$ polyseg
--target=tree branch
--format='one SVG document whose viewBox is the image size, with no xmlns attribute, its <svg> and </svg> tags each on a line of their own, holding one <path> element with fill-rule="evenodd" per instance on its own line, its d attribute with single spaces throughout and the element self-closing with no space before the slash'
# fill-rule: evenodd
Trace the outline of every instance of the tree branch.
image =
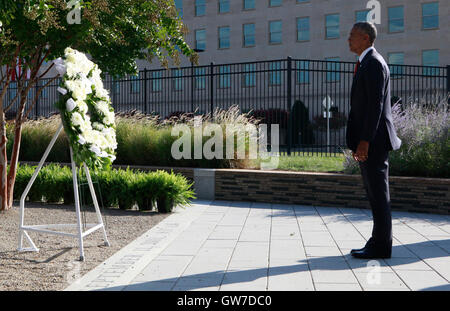
<svg viewBox="0 0 450 311">
<path fill-rule="evenodd" d="M 51 66 L 48 67 L 45 72 L 41 75 L 40 75 L 38 79 L 40 79 L 44 77 L 50 70 L 54 65 L 54 63 L 52 63 Z"/>
</svg>

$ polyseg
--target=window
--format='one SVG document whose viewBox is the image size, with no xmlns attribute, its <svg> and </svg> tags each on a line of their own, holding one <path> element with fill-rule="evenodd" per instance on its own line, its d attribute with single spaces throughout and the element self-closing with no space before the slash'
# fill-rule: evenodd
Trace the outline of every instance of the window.
<svg viewBox="0 0 450 311">
<path fill-rule="evenodd" d="M 340 17 L 339 19 L 339 14 L 333 14 L 329 15 L 326 15 L 326 38 L 328 39 L 332 39 L 339 38 L 339 23 Z"/>
<path fill-rule="evenodd" d="M 226 88 L 230 87 L 230 74 L 229 76 L 230 70 L 230 66 L 228 65 L 224 65 L 219 67 L 219 74 L 220 72 L 219 79 L 219 87 L 222 88 Z"/>
<path fill-rule="evenodd" d="M 309 41 L 310 39 L 310 26 L 309 17 L 305 17 L 301 18 L 298 18 L 297 21 L 297 41 Z"/>
<path fill-rule="evenodd" d="M 398 6 L 400 7 L 396 7 L 388 8 L 388 28 L 390 33 L 400 32 L 404 31 L 404 7 L 402 6 Z"/>
<path fill-rule="evenodd" d="M 243 3 L 243 8 L 244 10 L 255 9 L 255 0 L 244 0 Z"/>
<path fill-rule="evenodd" d="M 204 16 L 206 13 L 206 5 L 205 0 L 195 0 L 195 16 Z"/>
<path fill-rule="evenodd" d="M 231 47 L 230 46 L 230 27 L 226 26 L 224 27 L 220 27 L 218 28 L 219 40 L 218 45 L 219 49 L 223 49 Z"/>
<path fill-rule="evenodd" d="M 368 13 L 371 11 L 369 10 L 363 10 L 361 11 L 356 11 L 355 16 L 355 22 L 363 22 L 367 21 Z"/>
<path fill-rule="evenodd" d="M 428 50 L 422 52 L 422 65 L 425 66 L 435 66 L 435 67 L 439 66 L 439 50 Z M 438 68 L 423 68 L 423 74 L 426 75 L 436 75 L 440 72 Z"/>
<path fill-rule="evenodd" d="M 255 24 L 244 24 L 243 27 L 243 42 L 244 47 L 248 47 L 255 46 Z"/>
<path fill-rule="evenodd" d="M 183 0 L 175 0 L 175 6 L 178 12 L 180 17 L 182 18 L 183 16 Z"/>
<path fill-rule="evenodd" d="M 152 90 L 153 92 L 157 92 L 162 90 L 161 85 L 161 78 L 162 76 L 161 71 L 153 71 L 152 74 Z"/>
<path fill-rule="evenodd" d="M 338 57 L 333 57 L 331 58 L 326 58 L 327 64 L 327 73 L 326 82 L 336 82 L 340 81 L 340 62 L 339 64 L 340 58 Z"/>
<path fill-rule="evenodd" d="M 271 69 L 270 78 L 270 85 L 281 85 L 282 83 L 282 77 L 281 66 L 281 62 L 277 61 L 278 62 L 271 62 L 270 65 L 270 71 Z"/>
<path fill-rule="evenodd" d="M 206 48 L 206 30 L 202 29 L 200 30 L 196 30 L 195 33 L 195 45 L 196 49 L 203 50 L 207 49 Z"/>
<path fill-rule="evenodd" d="M 206 68 L 204 67 L 200 67 L 202 68 L 195 68 L 195 88 L 198 89 L 205 89 L 206 87 Z"/>
<path fill-rule="evenodd" d="M 269 23 L 269 43 L 272 44 L 281 44 L 282 42 L 282 21 L 272 21 L 270 22 Z"/>
<path fill-rule="evenodd" d="M 252 87 L 256 85 L 256 73 L 254 72 L 256 68 L 256 64 L 254 63 L 250 63 L 252 64 L 245 64 L 244 66 L 244 70 L 245 74 L 244 75 L 244 79 L 243 83 L 244 87 Z"/>
<path fill-rule="evenodd" d="M 269 0 L 269 5 L 270 7 L 281 6 L 282 4 L 282 0 Z"/>
<path fill-rule="evenodd" d="M 131 83 L 130 92 L 133 93 L 139 93 L 140 89 L 140 80 L 139 76 L 132 76 L 130 77 Z"/>
<path fill-rule="evenodd" d="M 388 61 L 390 69 L 391 75 L 393 78 L 397 75 L 402 75 L 404 72 L 404 68 L 401 66 L 395 66 L 398 65 L 404 65 L 404 53 L 389 53 L 388 56 Z"/>
<path fill-rule="evenodd" d="M 296 61 L 296 65 L 297 73 L 296 77 L 297 79 L 297 83 L 309 83 L 309 61 Z"/>
<path fill-rule="evenodd" d="M 439 27 L 439 5 L 438 1 L 433 3 L 423 3 L 422 6 L 422 25 L 423 29 L 435 29 Z"/>
<path fill-rule="evenodd" d="M 172 74 L 173 80 L 173 90 L 178 91 L 184 90 L 183 89 L 183 79 L 181 78 L 183 75 L 182 70 L 180 69 L 171 69 L 173 70 Z"/>
<path fill-rule="evenodd" d="M 229 0 L 219 0 L 219 13 L 225 13 L 230 11 L 230 7 Z"/>
</svg>

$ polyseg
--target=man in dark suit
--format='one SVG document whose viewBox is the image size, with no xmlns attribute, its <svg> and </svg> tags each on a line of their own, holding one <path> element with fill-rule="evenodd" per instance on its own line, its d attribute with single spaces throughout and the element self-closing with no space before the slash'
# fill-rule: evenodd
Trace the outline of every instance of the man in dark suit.
<svg viewBox="0 0 450 311">
<path fill-rule="evenodd" d="M 360 258 L 390 258 L 392 247 L 392 225 L 390 203 L 388 172 L 388 151 L 400 148 L 401 141 L 397 136 L 393 123 L 391 112 L 390 79 L 390 73 L 389 68 L 382 56 L 375 50 L 374 45 L 377 34 L 376 26 L 368 21 L 354 24 L 348 39 L 350 50 L 359 56 L 355 70 L 351 92 L 351 105 L 346 134 L 347 145 L 352 151 L 353 158 L 359 162 L 364 185 L 372 211 L 373 219 L 373 225 L 372 236 L 367 242 L 364 248 L 351 250 L 352 257 Z"/>
</svg>

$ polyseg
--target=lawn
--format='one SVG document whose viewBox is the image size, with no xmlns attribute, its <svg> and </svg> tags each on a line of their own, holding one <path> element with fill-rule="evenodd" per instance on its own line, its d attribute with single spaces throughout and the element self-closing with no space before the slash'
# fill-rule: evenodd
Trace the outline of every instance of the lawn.
<svg viewBox="0 0 450 311">
<path fill-rule="evenodd" d="M 317 172 L 343 172 L 344 166 L 343 168 L 344 156 L 340 154 L 336 154 L 335 156 L 320 156 L 316 155 L 304 156 L 281 156 L 279 160 L 279 165 L 278 170 L 302 171 Z"/>
</svg>

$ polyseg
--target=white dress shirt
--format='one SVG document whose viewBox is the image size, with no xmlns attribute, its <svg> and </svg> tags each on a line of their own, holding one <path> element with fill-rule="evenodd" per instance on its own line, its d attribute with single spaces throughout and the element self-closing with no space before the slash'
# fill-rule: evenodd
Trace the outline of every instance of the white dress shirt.
<svg viewBox="0 0 450 311">
<path fill-rule="evenodd" d="M 359 57 L 359 62 L 361 63 L 364 58 L 369 51 L 373 49 L 374 50 L 376 49 L 372 46 L 363 51 Z"/>
</svg>

